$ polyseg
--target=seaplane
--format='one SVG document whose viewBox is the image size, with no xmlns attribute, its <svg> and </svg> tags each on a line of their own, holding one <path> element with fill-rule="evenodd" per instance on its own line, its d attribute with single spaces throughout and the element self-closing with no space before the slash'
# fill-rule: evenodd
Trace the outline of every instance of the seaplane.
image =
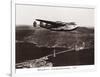
<svg viewBox="0 0 100 77">
<path fill-rule="evenodd" d="M 74 30 L 78 28 L 77 24 L 74 22 L 69 22 L 55 21 L 51 21 L 39 19 L 35 19 L 37 20 L 34 22 L 39 21 L 40 23 L 40 27 L 54 31 L 70 31 Z M 36 27 L 35 24 L 34 27 Z"/>
</svg>

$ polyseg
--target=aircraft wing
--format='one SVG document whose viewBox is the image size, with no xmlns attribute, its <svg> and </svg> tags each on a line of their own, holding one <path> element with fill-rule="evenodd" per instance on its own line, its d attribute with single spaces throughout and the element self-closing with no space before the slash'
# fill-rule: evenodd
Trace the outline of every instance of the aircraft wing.
<svg viewBox="0 0 100 77">
<path fill-rule="evenodd" d="M 54 23 L 54 21 L 50 21 L 46 20 L 36 19 L 36 21 L 44 22 L 45 23 L 50 25 L 43 26 L 41 27 L 46 28 L 51 30 L 60 31 L 68 31 L 66 30 L 70 31 L 68 30 L 73 30 L 77 28 L 77 25 L 73 22 L 68 23 L 59 21 L 55 21 Z"/>
<path fill-rule="evenodd" d="M 56 26 L 54 27 L 64 26 L 65 24 L 52 21 L 45 20 L 37 19 L 35 20 L 39 21 L 49 24 Z"/>
</svg>

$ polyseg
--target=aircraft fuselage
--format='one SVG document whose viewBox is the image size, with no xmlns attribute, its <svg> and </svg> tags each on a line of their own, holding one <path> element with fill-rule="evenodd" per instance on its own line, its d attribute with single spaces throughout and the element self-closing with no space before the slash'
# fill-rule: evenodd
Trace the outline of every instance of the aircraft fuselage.
<svg viewBox="0 0 100 77">
<path fill-rule="evenodd" d="M 62 30 L 66 31 L 69 30 L 67 31 L 73 30 L 77 28 L 76 24 L 74 22 L 70 22 L 68 23 L 59 21 L 53 22 L 55 21 L 50 21 L 38 19 L 35 20 L 40 22 L 40 27 L 52 30 L 57 31 L 64 31 Z M 43 25 L 44 22 L 46 25 Z"/>
</svg>

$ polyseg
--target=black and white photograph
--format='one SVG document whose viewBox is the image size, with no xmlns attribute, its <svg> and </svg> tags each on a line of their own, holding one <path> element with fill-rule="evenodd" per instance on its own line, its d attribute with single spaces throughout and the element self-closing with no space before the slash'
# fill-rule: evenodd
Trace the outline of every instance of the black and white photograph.
<svg viewBox="0 0 100 77">
<path fill-rule="evenodd" d="M 32 68 L 51 67 L 55 67 L 74 66 L 78 66 L 93 65 L 95 64 L 94 55 L 95 53 L 94 48 L 95 50 L 94 41 L 94 35 L 95 31 L 94 30 L 95 26 L 94 21 L 94 9 L 92 8 L 81 7 L 55 6 L 44 5 L 24 4 L 16 4 L 15 7 L 15 65 L 16 69 L 22 69 L 26 68 L 28 69 Z"/>
</svg>

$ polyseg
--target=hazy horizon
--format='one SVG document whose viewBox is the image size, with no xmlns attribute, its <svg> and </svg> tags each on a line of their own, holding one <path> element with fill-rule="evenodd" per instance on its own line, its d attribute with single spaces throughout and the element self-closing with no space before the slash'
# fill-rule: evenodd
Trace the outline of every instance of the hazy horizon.
<svg viewBox="0 0 100 77">
<path fill-rule="evenodd" d="M 78 26 L 82 27 L 80 26 L 85 27 L 94 27 L 94 9 L 90 9 L 86 8 L 88 9 L 82 8 L 71 8 L 71 7 L 69 8 L 55 7 L 39 6 L 22 5 L 21 5 L 16 5 L 16 26 L 21 25 L 19 26 L 26 25 L 32 26 L 34 20 L 36 19 L 40 19 L 53 21 L 57 21 L 70 22 L 75 22 Z"/>
</svg>

